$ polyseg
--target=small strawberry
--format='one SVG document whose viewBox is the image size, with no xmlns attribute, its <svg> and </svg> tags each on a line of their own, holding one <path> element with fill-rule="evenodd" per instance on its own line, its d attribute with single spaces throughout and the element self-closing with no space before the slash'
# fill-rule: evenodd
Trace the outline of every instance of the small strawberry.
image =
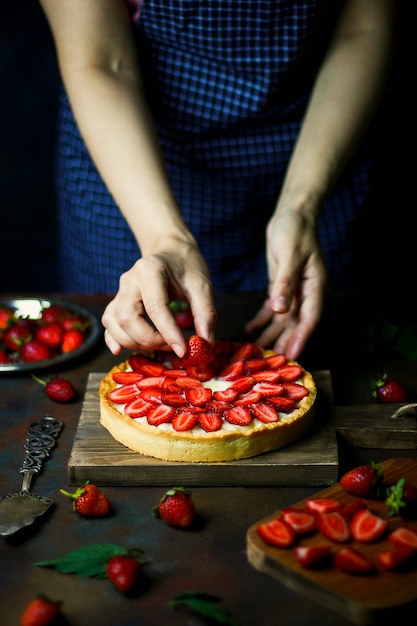
<svg viewBox="0 0 417 626">
<path fill-rule="evenodd" d="M 161 499 L 158 505 L 153 510 L 154 517 L 159 517 L 165 521 L 168 525 L 179 528 L 185 528 L 191 525 L 195 518 L 196 514 L 195 506 L 190 494 L 182 487 L 175 487 L 168 490 Z"/>
<path fill-rule="evenodd" d="M 117 589 L 123 592 L 128 592 L 133 588 L 142 572 L 142 564 L 137 559 L 132 556 L 122 555 L 114 555 L 108 562 L 106 568 L 106 573 L 107 577 Z"/>
<path fill-rule="evenodd" d="M 409 393 L 403 384 L 395 378 L 390 377 L 385 374 L 377 379 L 378 380 L 372 382 L 372 396 L 382 403 L 403 403 L 408 401 Z"/>
<path fill-rule="evenodd" d="M 198 335 L 192 335 L 188 340 L 187 351 L 183 359 L 186 363 L 190 365 L 205 366 L 212 362 L 214 358 L 213 348 L 208 341 Z"/>
<path fill-rule="evenodd" d="M 177 324 L 181 329 L 187 329 L 192 327 L 194 323 L 194 320 L 192 312 L 188 303 L 180 300 L 172 301 L 169 306 Z"/>
<path fill-rule="evenodd" d="M 61 613 L 60 610 L 61 603 L 53 601 L 42 595 L 31 601 L 26 607 L 22 615 L 20 624 L 23 626 L 47 626 L 54 623 Z"/>
<path fill-rule="evenodd" d="M 413 518 L 417 517 L 417 487 L 407 482 L 402 478 L 394 485 L 387 488 L 387 496 L 385 503 L 388 509 L 388 516 L 401 515 L 407 518 Z"/>
<path fill-rule="evenodd" d="M 352 469 L 343 475 L 340 480 L 340 485 L 344 490 L 353 495 L 360 497 L 364 497 L 376 495 L 381 488 L 382 474 L 380 467 L 372 463 L 370 464 L 365 464 Z"/>
<path fill-rule="evenodd" d="M 24 362 L 36 362 L 48 359 L 52 357 L 52 353 L 50 349 L 45 345 L 36 339 L 31 339 L 25 343 L 24 343 L 20 350 L 20 355 Z"/>
<path fill-rule="evenodd" d="M 68 403 L 74 400 L 76 396 L 76 391 L 72 383 L 68 380 L 62 377 L 57 376 L 48 381 L 45 381 L 32 374 L 32 377 L 35 381 L 44 386 L 45 392 L 49 398 L 56 402 L 64 403 Z"/>
<path fill-rule="evenodd" d="M 76 513 L 84 517 L 102 517 L 108 515 L 111 510 L 111 506 L 107 496 L 95 485 L 87 482 L 78 488 L 74 494 L 61 489 L 60 492 L 64 495 L 70 498 L 73 502 L 73 508 Z"/>
<path fill-rule="evenodd" d="M 74 350 L 84 344 L 85 340 L 85 334 L 79 329 L 75 328 L 64 333 L 62 340 L 61 351 L 65 354 Z"/>
</svg>

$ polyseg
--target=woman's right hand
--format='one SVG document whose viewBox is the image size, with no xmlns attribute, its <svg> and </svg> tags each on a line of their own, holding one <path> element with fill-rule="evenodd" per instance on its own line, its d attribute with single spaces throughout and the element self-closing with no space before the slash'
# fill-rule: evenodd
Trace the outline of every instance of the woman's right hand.
<svg viewBox="0 0 417 626">
<path fill-rule="evenodd" d="M 105 328 L 105 342 L 113 354 L 119 354 L 123 347 L 134 350 L 141 349 L 145 350 L 160 349 L 172 350 L 181 358 L 186 352 L 186 341 L 169 308 L 169 303 L 175 299 L 181 299 L 188 302 L 193 314 L 196 333 L 213 343 L 217 318 L 208 268 L 197 246 L 188 242 L 181 244 L 177 240 L 174 244 L 153 254 L 149 254 L 141 258 L 126 272 L 121 276 L 118 291 L 103 313 L 102 322 Z"/>
</svg>

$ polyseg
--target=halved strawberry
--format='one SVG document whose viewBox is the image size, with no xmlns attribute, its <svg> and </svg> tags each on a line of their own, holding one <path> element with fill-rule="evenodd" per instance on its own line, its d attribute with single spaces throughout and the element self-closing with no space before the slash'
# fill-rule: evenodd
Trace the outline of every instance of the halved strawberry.
<svg viewBox="0 0 417 626">
<path fill-rule="evenodd" d="M 307 498 L 305 502 L 307 509 L 313 512 L 322 513 L 334 511 L 338 511 L 342 509 L 342 505 L 340 502 L 330 498 L 316 497 L 318 498 Z"/>
<path fill-rule="evenodd" d="M 132 400 L 127 403 L 123 411 L 132 418 L 136 418 L 146 416 L 149 411 L 154 405 L 147 402 L 140 396 Z"/>
<path fill-rule="evenodd" d="M 270 545 L 282 548 L 287 548 L 293 545 L 295 538 L 295 534 L 290 525 L 281 518 L 276 518 L 271 521 L 260 524 L 257 527 L 257 531 L 259 535 L 264 541 Z"/>
<path fill-rule="evenodd" d="M 265 381 L 269 381 L 267 382 L 275 383 L 279 381 L 280 375 L 278 371 L 272 370 L 267 370 L 263 369 L 263 370 L 255 372 L 252 374 L 256 382 Z"/>
<path fill-rule="evenodd" d="M 286 365 L 287 361 L 287 359 L 285 355 L 281 354 L 276 354 L 268 356 L 264 358 L 264 360 L 267 367 L 273 370 L 275 370 L 281 368 Z"/>
<path fill-rule="evenodd" d="M 279 416 L 277 412 L 273 406 L 267 402 L 259 402 L 251 406 L 250 409 L 255 418 L 264 423 L 268 423 L 275 422 L 279 421 Z"/>
<path fill-rule="evenodd" d="M 317 545 L 315 546 L 295 546 L 294 551 L 295 557 L 300 564 L 304 567 L 312 567 L 323 564 L 331 554 L 331 545 Z"/>
<path fill-rule="evenodd" d="M 254 383 L 255 382 L 253 377 L 251 376 L 244 376 L 236 380 L 232 381 L 230 386 L 234 389 L 238 391 L 240 393 L 245 393 L 249 391 L 253 387 Z"/>
<path fill-rule="evenodd" d="M 280 381 L 285 382 L 294 382 L 300 378 L 301 378 L 303 374 L 303 370 L 301 366 L 297 365 L 287 365 L 279 369 L 280 377 Z"/>
<path fill-rule="evenodd" d="M 358 574 L 367 573 L 371 572 L 374 568 L 373 564 L 367 557 L 357 550 L 349 546 L 345 546 L 337 551 L 334 556 L 334 565 L 340 570 L 347 573 Z"/>
<path fill-rule="evenodd" d="M 155 376 L 157 377 L 152 377 L 144 378 L 138 382 L 136 383 L 138 388 L 142 390 L 145 389 L 152 388 L 157 389 L 155 388 L 162 389 L 163 386 L 165 381 L 165 377 L 163 376 Z"/>
<path fill-rule="evenodd" d="M 400 526 L 389 534 L 388 538 L 391 543 L 397 547 L 408 547 L 413 549 L 417 551 L 417 531 L 411 527 L 405 526 Z"/>
<path fill-rule="evenodd" d="M 295 409 L 296 401 L 291 398 L 284 396 L 274 396 L 269 398 L 269 400 L 274 406 L 278 412 L 289 413 Z"/>
<path fill-rule="evenodd" d="M 338 511 L 327 511 L 327 512 L 316 514 L 316 524 L 321 533 L 331 540 L 338 543 L 346 543 L 351 537 L 351 532 L 347 522 L 343 515 Z"/>
<path fill-rule="evenodd" d="M 316 529 L 316 525 L 315 516 L 312 512 L 299 508 L 295 508 L 290 507 L 282 511 L 282 516 L 285 521 L 290 524 L 294 531 L 297 535 L 301 535 L 309 533 Z"/>
<path fill-rule="evenodd" d="M 242 359 L 231 364 L 224 369 L 219 375 L 219 379 L 228 381 L 232 381 L 238 379 L 242 374 L 244 370 L 244 362 Z"/>
<path fill-rule="evenodd" d="M 187 400 L 182 393 L 168 392 L 162 391 L 161 396 L 161 402 L 169 406 L 178 407 L 183 407 L 187 404 Z"/>
<path fill-rule="evenodd" d="M 132 400 L 140 395 L 140 391 L 135 383 L 131 383 L 133 384 L 124 385 L 120 387 L 117 387 L 109 393 L 109 399 L 113 402 L 117 404 L 124 404 Z"/>
<path fill-rule="evenodd" d="M 284 391 L 283 385 L 266 381 L 262 381 L 256 383 L 253 388 L 253 390 L 259 392 L 263 397 L 268 398 L 281 395 Z"/>
<path fill-rule="evenodd" d="M 129 371 L 117 371 L 113 373 L 113 379 L 116 383 L 121 384 L 129 384 L 133 383 L 138 382 L 143 379 L 143 375 L 139 372 Z"/>
<path fill-rule="evenodd" d="M 189 411 L 177 411 L 172 420 L 172 426 L 176 431 L 181 432 L 191 430 L 197 423 L 197 414 Z"/>
<path fill-rule="evenodd" d="M 353 517 L 350 526 L 351 532 L 354 539 L 362 543 L 369 543 L 375 541 L 384 533 L 388 526 L 388 522 L 372 512 L 367 508 L 362 508 Z"/>
<path fill-rule="evenodd" d="M 228 389 L 215 391 L 213 395 L 215 400 L 217 400 L 221 402 L 233 402 L 238 395 L 239 394 L 238 390 L 233 388 L 234 387 L 229 387 Z"/>
<path fill-rule="evenodd" d="M 415 550 L 409 547 L 395 548 L 397 549 L 383 551 L 377 554 L 377 559 L 380 566 L 385 570 L 390 571 L 398 568 L 402 565 L 410 560 L 412 556 L 416 554 Z"/>
<path fill-rule="evenodd" d="M 158 426 L 163 423 L 167 423 L 171 422 L 176 412 L 176 409 L 167 405 L 161 404 L 160 405 L 152 407 L 149 411 L 147 415 L 147 420 L 150 425 Z"/>
<path fill-rule="evenodd" d="M 224 417 L 229 423 L 237 425 L 244 426 L 248 425 L 252 420 L 252 415 L 250 411 L 247 407 L 243 406 L 234 406 L 224 412 Z"/>
<path fill-rule="evenodd" d="M 201 428 L 207 432 L 213 432 L 219 430 L 221 427 L 223 422 L 222 417 L 220 414 L 212 412 L 204 412 L 200 413 L 197 413 L 198 422 Z"/>
<path fill-rule="evenodd" d="M 253 404 L 255 404 L 261 400 L 262 396 L 259 392 L 257 392 L 252 389 L 252 390 L 244 394 L 240 394 L 238 398 L 234 402 L 234 406 L 247 406 Z"/>
<path fill-rule="evenodd" d="M 197 407 L 206 405 L 207 401 L 212 397 L 212 389 L 208 388 L 201 386 L 202 387 L 191 388 L 185 390 L 185 396 L 187 401 L 194 406 L 198 406 Z"/>
<path fill-rule="evenodd" d="M 283 382 L 282 384 L 283 390 L 286 396 L 297 401 L 299 401 L 310 394 L 306 387 L 299 383 L 293 383 Z"/>
</svg>

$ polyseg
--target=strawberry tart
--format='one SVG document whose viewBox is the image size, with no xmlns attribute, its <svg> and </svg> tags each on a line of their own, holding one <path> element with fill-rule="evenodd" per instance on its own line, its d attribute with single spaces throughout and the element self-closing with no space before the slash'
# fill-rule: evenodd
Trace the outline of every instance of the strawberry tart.
<svg viewBox="0 0 417 626">
<path fill-rule="evenodd" d="M 284 447 L 304 435 L 313 420 L 317 390 L 313 377 L 300 364 L 288 360 L 285 355 L 266 351 L 251 343 L 238 344 L 227 341 L 218 341 L 214 347 L 196 334 L 189 338 L 187 354 L 181 360 L 172 353 L 160 352 L 135 352 L 124 362 L 114 367 L 102 380 L 100 386 L 100 422 L 115 439 L 133 451 L 167 461 L 188 462 L 223 462 L 252 457 Z"/>
</svg>

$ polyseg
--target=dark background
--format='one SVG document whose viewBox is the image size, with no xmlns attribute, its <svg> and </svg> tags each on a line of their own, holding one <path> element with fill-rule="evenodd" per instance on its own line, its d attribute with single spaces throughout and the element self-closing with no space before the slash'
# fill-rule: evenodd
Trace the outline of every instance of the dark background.
<svg viewBox="0 0 417 626">
<path fill-rule="evenodd" d="M 59 289 L 56 267 L 55 210 L 53 181 L 54 136 L 59 78 L 52 39 L 43 14 L 37 1 L 23 3 L 4 3 L 0 10 L 0 108 L 1 131 L 0 154 L 0 248 L 3 261 L 1 266 L 0 292 L 22 292 L 45 293 Z M 416 97 L 414 88 L 415 70 L 412 64 L 413 21 L 408 12 L 408 3 L 401 3 L 398 44 L 386 95 L 378 114 L 380 149 L 371 205 L 362 231 L 363 281 L 367 286 L 373 306 L 398 311 L 413 300 L 415 261 L 415 234 L 413 225 L 415 209 L 414 180 L 416 134 L 415 126 Z"/>
</svg>

